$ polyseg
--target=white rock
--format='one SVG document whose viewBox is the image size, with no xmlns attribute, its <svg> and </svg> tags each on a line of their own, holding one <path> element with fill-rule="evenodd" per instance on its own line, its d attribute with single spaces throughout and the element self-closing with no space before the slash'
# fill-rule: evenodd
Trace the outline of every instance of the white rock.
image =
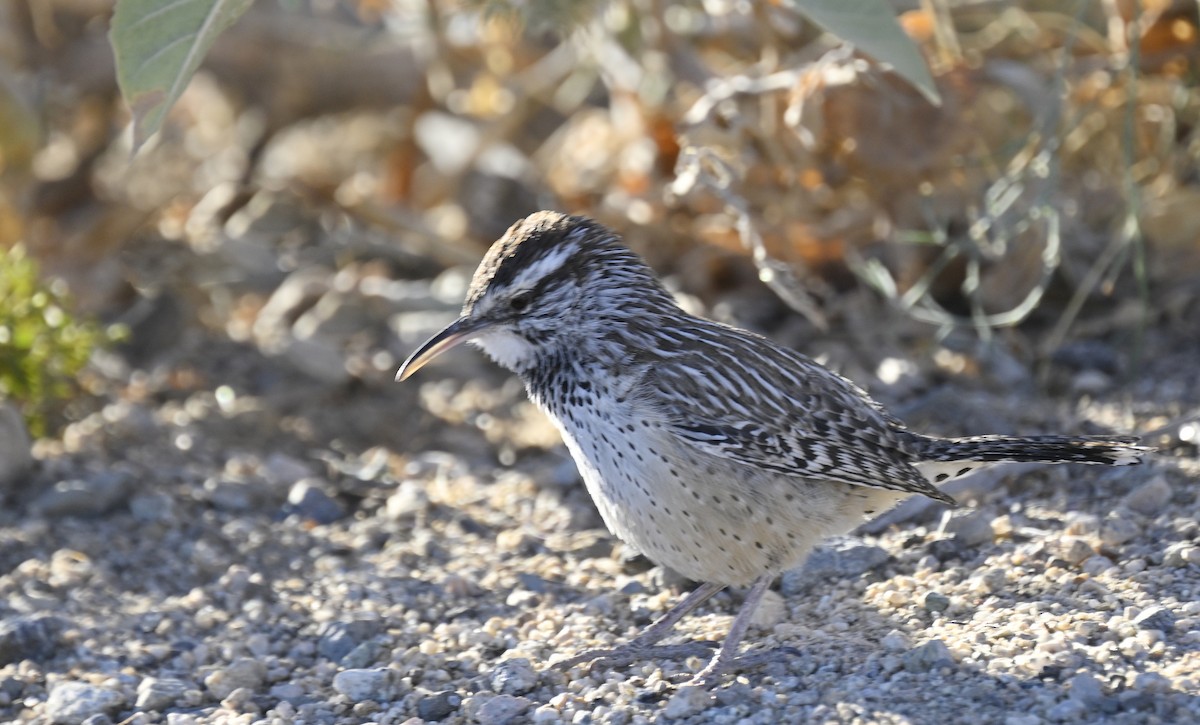
<svg viewBox="0 0 1200 725">
<path fill-rule="evenodd" d="M 708 707 L 713 701 L 712 696 L 706 688 L 694 686 L 682 686 L 671 697 L 662 713 L 669 718 L 683 718 L 698 714 Z"/>
<path fill-rule="evenodd" d="M 89 718 L 98 714 L 115 712 L 124 704 L 125 698 L 119 693 L 109 689 L 80 682 L 65 682 L 53 688 L 46 702 L 45 711 L 49 721 L 58 725 L 79 725 Z"/>
<path fill-rule="evenodd" d="M 386 668 L 371 668 L 367 669 L 349 669 L 338 673 L 333 679 L 332 684 L 335 690 L 355 702 L 360 702 L 368 700 L 383 701 L 390 699 L 391 689 L 391 672 Z"/>
</svg>

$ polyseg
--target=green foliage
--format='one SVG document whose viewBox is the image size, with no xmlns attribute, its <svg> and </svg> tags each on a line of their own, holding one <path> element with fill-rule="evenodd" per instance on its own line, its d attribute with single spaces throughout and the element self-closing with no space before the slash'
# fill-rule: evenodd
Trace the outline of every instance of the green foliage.
<svg viewBox="0 0 1200 725">
<path fill-rule="evenodd" d="M 76 377 L 97 345 L 113 336 L 90 322 L 76 320 L 68 314 L 65 287 L 60 283 L 47 285 L 39 278 L 37 264 L 18 245 L 0 253 L 0 397 L 12 398 L 23 412 L 33 435 L 45 435 L 50 427 L 50 420 L 63 403 L 78 389 Z"/>
</svg>

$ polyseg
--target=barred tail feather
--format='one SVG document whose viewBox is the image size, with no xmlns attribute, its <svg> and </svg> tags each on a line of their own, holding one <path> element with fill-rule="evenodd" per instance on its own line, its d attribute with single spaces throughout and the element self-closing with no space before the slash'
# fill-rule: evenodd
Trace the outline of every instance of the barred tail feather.
<svg viewBox="0 0 1200 725">
<path fill-rule="evenodd" d="M 1135 436 L 1076 436 L 1050 435 L 1025 437 L 992 435 L 958 438 L 940 438 L 917 435 L 919 458 L 932 462 L 1008 462 L 1079 463 L 1113 465 L 1131 465 L 1140 463 L 1142 457 L 1155 449 L 1139 445 L 1140 439 Z"/>
</svg>

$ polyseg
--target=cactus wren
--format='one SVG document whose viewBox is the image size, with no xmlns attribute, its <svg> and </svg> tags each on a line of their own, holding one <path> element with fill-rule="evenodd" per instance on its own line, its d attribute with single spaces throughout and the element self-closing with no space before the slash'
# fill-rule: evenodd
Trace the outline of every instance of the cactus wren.
<svg viewBox="0 0 1200 725">
<path fill-rule="evenodd" d="M 556 424 L 608 529 L 647 557 L 703 584 L 623 648 L 588 652 L 561 663 L 568 666 L 594 660 L 627 663 L 644 656 L 696 654 L 700 645 L 655 646 L 684 615 L 727 586 L 751 587 L 722 647 L 690 684 L 710 686 L 735 662 L 748 662 L 735 656 L 758 602 L 778 574 L 799 564 L 822 537 L 842 534 L 912 493 L 953 504 L 954 500 L 933 485 L 997 461 L 1134 465 L 1147 450 L 1127 436 L 1070 436 L 937 438 L 910 431 L 853 383 L 800 354 L 754 334 L 684 313 L 642 260 L 609 229 L 586 218 L 541 211 L 513 225 L 490 249 L 473 277 L 460 318 L 417 349 L 397 372 L 400 381 L 454 345 L 470 340 L 524 381 L 530 397 Z"/>
</svg>

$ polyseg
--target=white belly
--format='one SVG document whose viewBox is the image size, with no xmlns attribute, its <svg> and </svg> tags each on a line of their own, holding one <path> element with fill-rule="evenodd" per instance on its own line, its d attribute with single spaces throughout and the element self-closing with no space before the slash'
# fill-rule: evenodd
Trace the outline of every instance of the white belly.
<svg viewBox="0 0 1200 725">
<path fill-rule="evenodd" d="M 828 535 L 845 533 L 861 523 L 865 513 L 883 511 L 904 496 L 895 492 L 791 477 L 730 462 L 689 446 L 655 423 L 610 415 L 609 421 L 585 408 L 578 408 L 555 420 L 609 531 L 656 562 L 694 580 L 742 586 L 767 573 L 777 573 L 798 565 L 817 542 Z"/>
</svg>

